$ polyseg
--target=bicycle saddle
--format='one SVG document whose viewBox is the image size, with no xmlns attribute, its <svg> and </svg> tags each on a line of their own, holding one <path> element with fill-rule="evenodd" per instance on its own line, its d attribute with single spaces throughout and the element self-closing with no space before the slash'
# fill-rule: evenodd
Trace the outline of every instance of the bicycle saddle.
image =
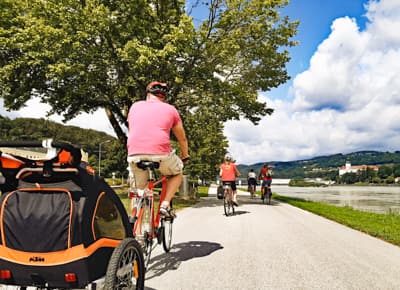
<svg viewBox="0 0 400 290">
<path fill-rule="evenodd" d="M 158 169 L 160 165 L 160 163 L 155 161 L 152 161 L 142 160 L 137 163 L 137 167 L 144 170 L 149 169 Z"/>
</svg>

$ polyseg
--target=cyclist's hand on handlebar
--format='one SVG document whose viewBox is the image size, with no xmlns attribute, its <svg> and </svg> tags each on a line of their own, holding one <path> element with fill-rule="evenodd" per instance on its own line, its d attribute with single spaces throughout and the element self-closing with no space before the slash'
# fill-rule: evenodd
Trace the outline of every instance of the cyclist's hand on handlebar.
<svg viewBox="0 0 400 290">
<path fill-rule="evenodd" d="M 188 162 L 189 164 L 190 158 L 190 156 L 185 156 L 187 157 L 181 157 L 182 162 L 186 165 Z"/>
</svg>

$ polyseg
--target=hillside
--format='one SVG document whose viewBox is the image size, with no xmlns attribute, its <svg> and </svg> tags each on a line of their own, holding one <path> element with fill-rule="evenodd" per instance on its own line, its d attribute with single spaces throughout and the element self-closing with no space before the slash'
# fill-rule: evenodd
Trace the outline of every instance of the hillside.
<svg viewBox="0 0 400 290">
<path fill-rule="evenodd" d="M 65 142 L 77 145 L 89 154 L 89 163 L 98 170 L 99 144 L 107 140 L 112 141 L 103 144 L 102 149 L 102 154 L 101 167 L 104 174 L 110 175 L 114 171 L 117 175 L 126 174 L 126 166 L 127 168 L 125 148 L 120 144 L 116 138 L 103 132 L 90 129 L 85 129 L 75 126 L 65 125 L 42 118 L 38 119 L 32 118 L 21 118 L 11 119 L 0 116 L 0 140 L 41 140 L 49 138 L 59 142 Z"/>
<path fill-rule="evenodd" d="M 337 154 L 326 156 L 322 156 L 304 160 L 284 162 L 274 161 L 268 162 L 269 165 L 273 166 L 274 178 L 293 178 L 316 177 L 323 177 L 329 175 L 333 175 L 338 172 L 338 168 L 344 165 L 346 161 L 350 161 L 352 165 L 371 165 L 378 164 L 376 165 L 389 164 L 400 164 L 400 151 L 390 152 L 368 151 L 361 151 L 347 154 Z M 242 175 L 242 176 L 246 176 L 250 169 L 254 169 L 258 173 L 264 163 L 257 163 L 250 165 L 238 165 L 238 168 Z"/>
</svg>

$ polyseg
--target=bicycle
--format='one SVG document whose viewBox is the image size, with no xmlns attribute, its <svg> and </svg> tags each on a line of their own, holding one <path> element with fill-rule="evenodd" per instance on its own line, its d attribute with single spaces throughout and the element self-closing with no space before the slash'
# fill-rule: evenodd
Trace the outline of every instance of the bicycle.
<svg viewBox="0 0 400 290">
<path fill-rule="evenodd" d="M 272 192 L 271 189 L 271 184 L 264 181 L 262 184 L 262 191 L 261 198 L 263 203 L 266 204 L 266 202 L 269 206 L 271 203 Z"/>
<path fill-rule="evenodd" d="M 224 194 L 223 203 L 224 201 L 224 212 L 226 216 L 233 215 L 235 214 L 235 206 L 233 200 L 233 191 L 231 186 L 231 182 L 223 182 Z"/>
<path fill-rule="evenodd" d="M 253 199 L 255 195 L 256 187 L 257 186 L 253 183 L 250 183 L 249 181 L 248 189 L 250 193 L 250 198 Z"/>
<path fill-rule="evenodd" d="M 133 231 L 136 238 L 142 245 L 143 251 L 145 258 L 145 268 L 147 269 L 150 262 L 152 250 L 158 245 L 162 243 L 164 251 L 167 253 L 170 251 L 172 242 L 172 229 L 174 217 L 162 217 L 160 214 L 160 207 L 166 195 L 166 186 L 167 178 L 164 176 L 158 179 L 155 170 L 160 166 L 159 162 L 148 161 L 142 160 L 136 164 L 140 168 L 149 172 L 149 181 L 147 187 L 143 190 L 138 189 L 130 192 L 129 196 L 132 200 L 131 205 L 131 215 L 130 219 L 133 224 Z M 156 215 L 154 209 L 154 188 L 161 183 L 161 189 L 159 202 Z M 154 245 L 154 239 L 157 239 L 157 243 Z M 170 206 L 173 207 L 172 200 Z"/>
</svg>

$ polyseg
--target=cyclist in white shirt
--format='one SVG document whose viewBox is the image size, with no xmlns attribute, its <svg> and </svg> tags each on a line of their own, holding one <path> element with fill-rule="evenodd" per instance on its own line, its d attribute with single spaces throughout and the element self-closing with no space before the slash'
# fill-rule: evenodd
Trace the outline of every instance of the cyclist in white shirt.
<svg viewBox="0 0 400 290">
<path fill-rule="evenodd" d="M 249 172 L 247 178 L 249 189 L 250 192 L 250 186 L 254 186 L 254 190 L 255 190 L 257 182 L 257 175 L 252 168 Z"/>
</svg>

